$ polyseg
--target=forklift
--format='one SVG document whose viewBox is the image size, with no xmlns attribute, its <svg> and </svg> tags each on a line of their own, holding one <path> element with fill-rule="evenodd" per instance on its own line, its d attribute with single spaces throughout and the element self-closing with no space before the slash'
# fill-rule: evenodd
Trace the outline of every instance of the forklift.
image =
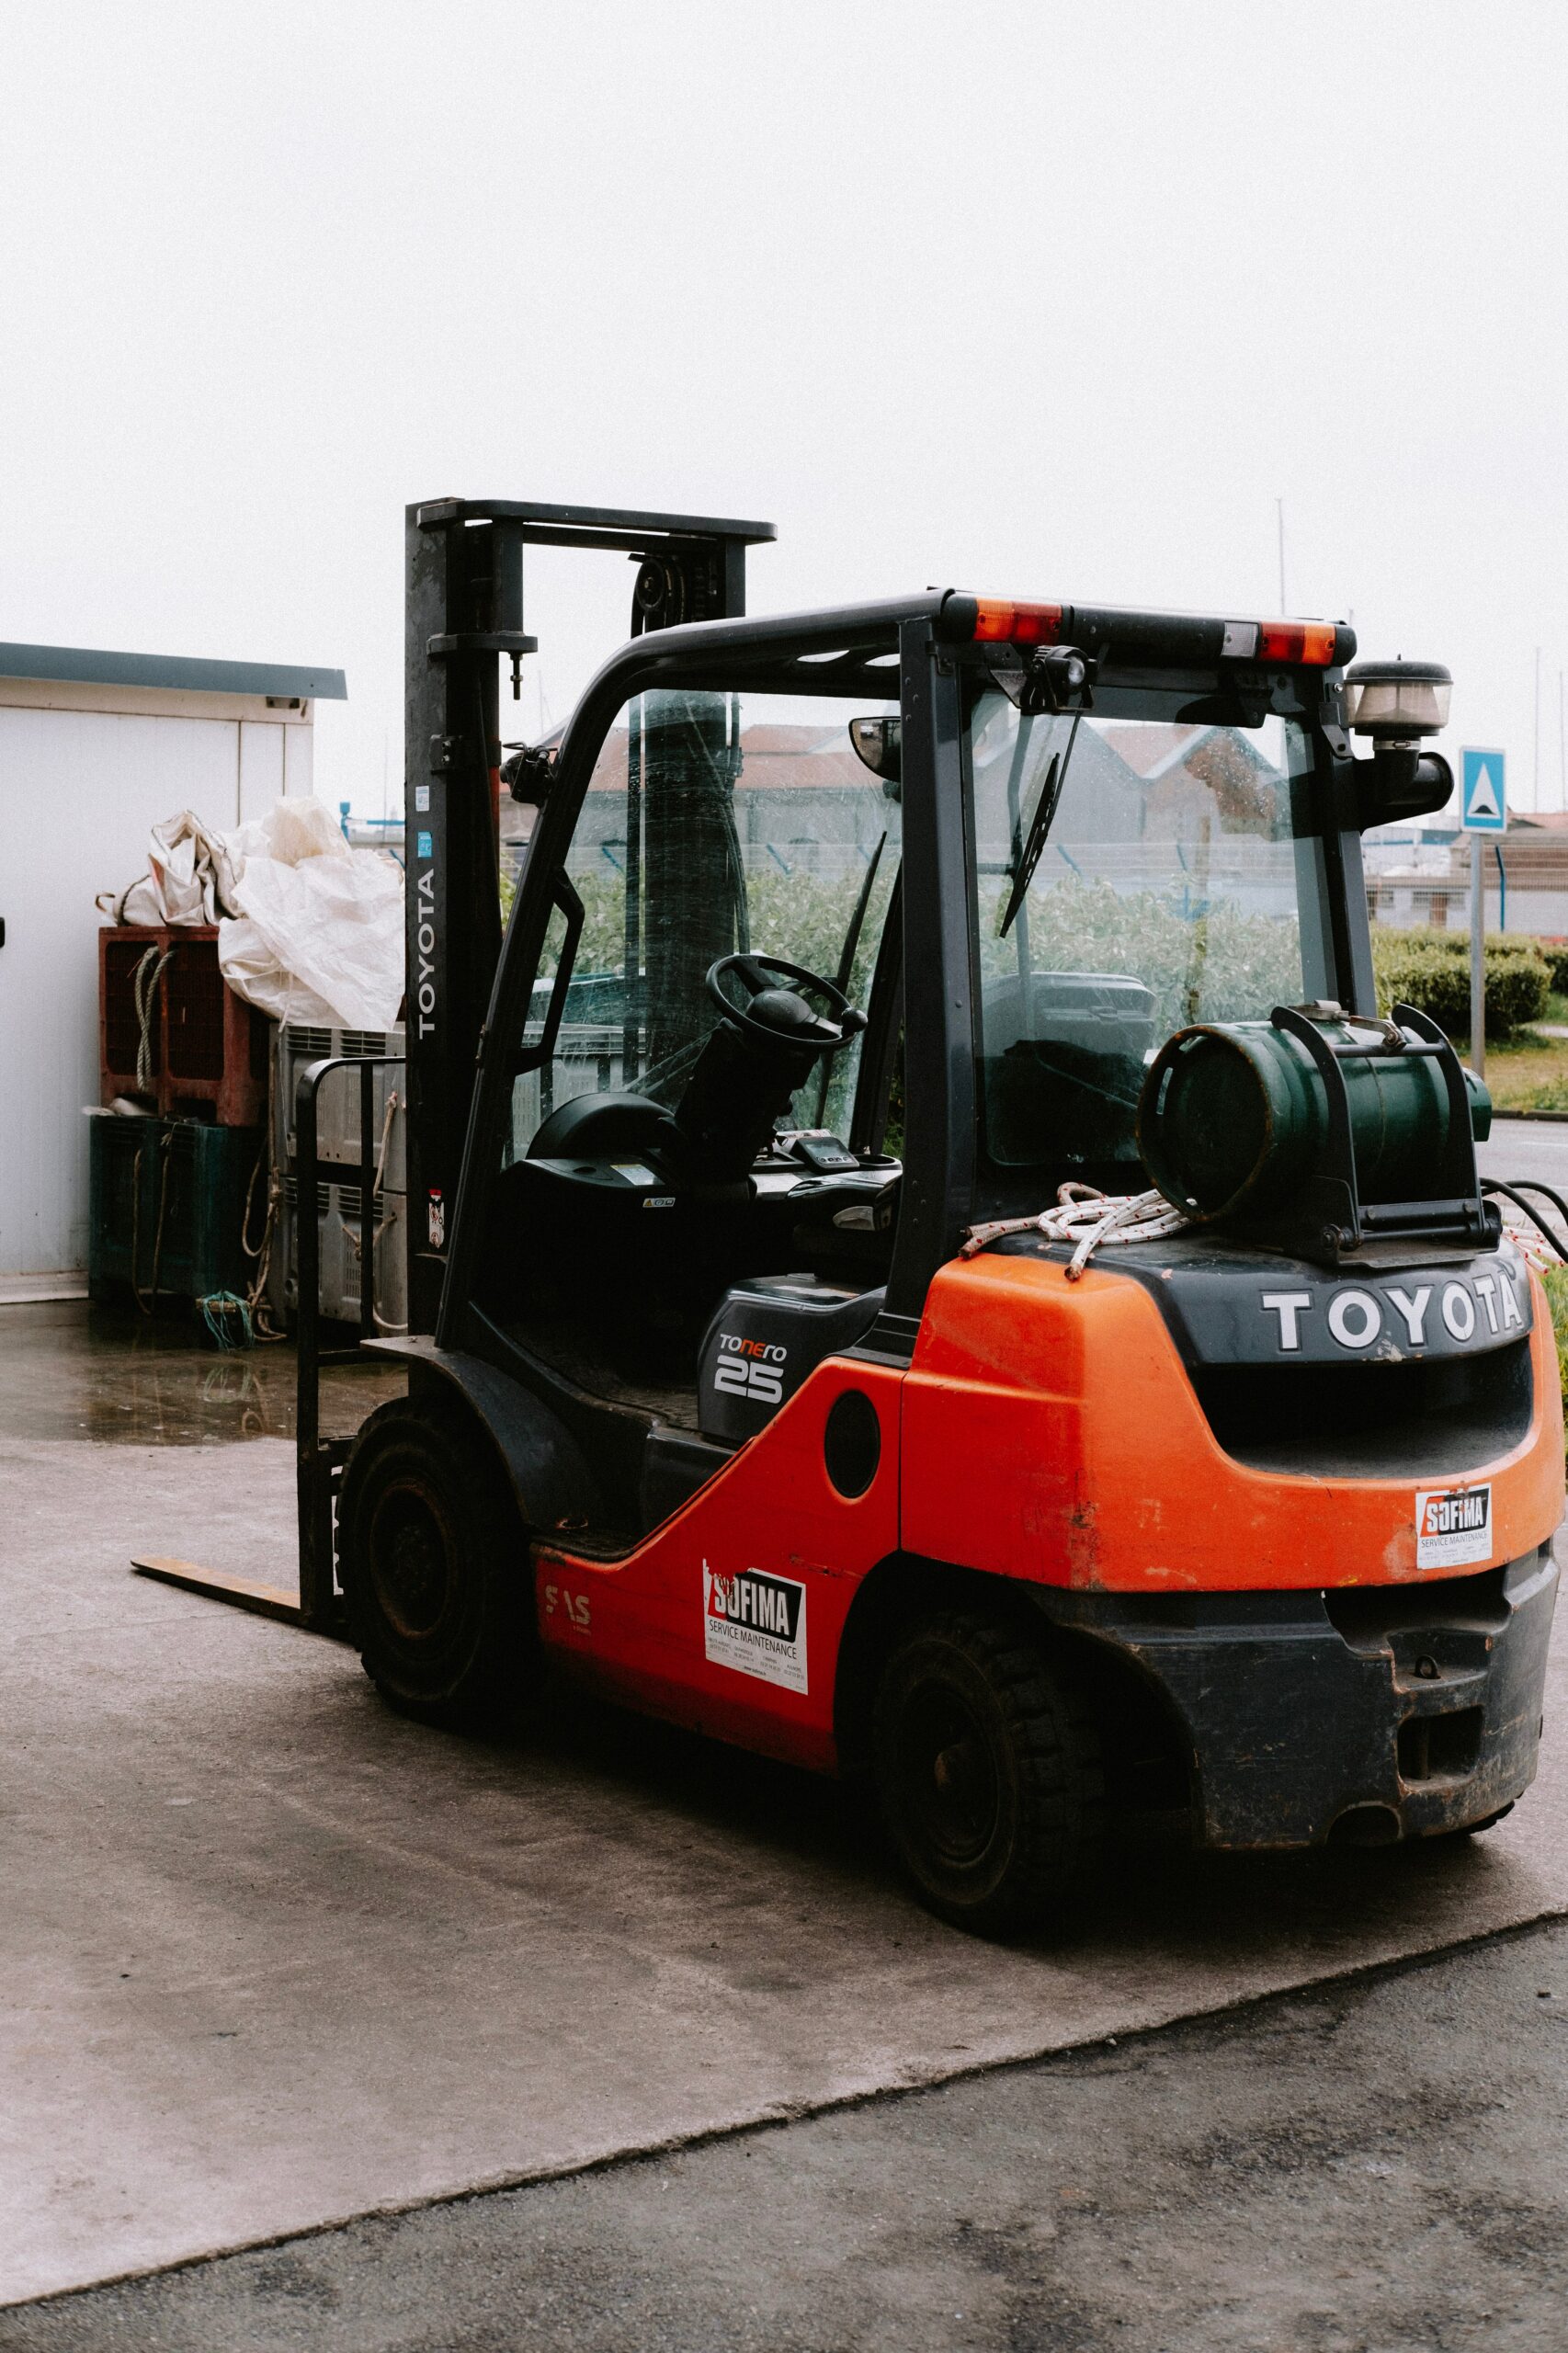
<svg viewBox="0 0 1568 2353">
<path fill-rule="evenodd" d="M 1439 1029 L 1411 1006 L 1378 1013 L 1360 847 L 1366 827 L 1443 806 L 1449 675 L 1431 665 L 1361 663 L 1345 625 L 997 599 L 954 589 L 758 620 L 744 614 L 744 559 L 768 525 L 449 499 L 408 510 L 407 861 L 410 1335 L 362 1342 L 408 1378 L 347 1443 L 321 1438 L 313 1279 L 301 1271 L 301 1605 L 307 1624 L 345 1627 L 390 1705 L 443 1726 L 494 1717 L 551 1677 L 698 1733 L 824 1774 L 870 1777 L 892 1845 L 918 1897 L 947 1921 L 994 1937 L 1060 1921 L 1111 1807 L 1178 1808 L 1200 1847 L 1271 1850 L 1473 1834 L 1503 1818 L 1534 1777 L 1564 1490 L 1558 1367 L 1542 1290 L 1476 1169 L 1490 1104 Z M 550 745 L 501 745 L 498 667 L 523 659 L 522 551 L 534 541 L 615 550 L 636 562 L 631 630 Z M 537 812 L 503 941 L 495 860 L 500 791 Z M 323 1064 L 301 1081 L 301 1152 L 308 1142 Z"/>
</svg>

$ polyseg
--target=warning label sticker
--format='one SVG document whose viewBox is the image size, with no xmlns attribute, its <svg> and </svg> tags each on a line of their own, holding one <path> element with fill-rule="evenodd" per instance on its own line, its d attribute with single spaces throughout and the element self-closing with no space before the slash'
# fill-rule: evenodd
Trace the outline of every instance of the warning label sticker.
<svg viewBox="0 0 1568 2353">
<path fill-rule="evenodd" d="M 1460 1566 L 1487 1562 L 1493 1550 L 1492 1490 L 1490 1483 L 1469 1488 L 1418 1492 L 1416 1498 L 1417 1568 Z"/>
<path fill-rule="evenodd" d="M 807 1691 L 806 1595 L 803 1584 L 748 1569 L 725 1576 L 714 1572 L 703 1560 L 705 1654 L 708 1661 L 803 1694 Z"/>
</svg>

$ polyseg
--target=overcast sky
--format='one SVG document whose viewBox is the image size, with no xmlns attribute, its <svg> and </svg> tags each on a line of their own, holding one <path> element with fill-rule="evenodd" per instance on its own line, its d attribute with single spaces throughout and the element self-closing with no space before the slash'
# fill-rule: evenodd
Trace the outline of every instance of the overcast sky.
<svg viewBox="0 0 1568 2353">
<path fill-rule="evenodd" d="M 1245 0 L 958 7 L 918 0 L 470 0 L 40 6 L 0 0 L 1 639 L 342 665 L 350 703 L 319 711 L 319 789 L 370 815 L 401 786 L 402 513 L 406 501 L 452 493 L 713 512 L 776 520 L 780 541 L 752 558 L 752 609 L 781 609 L 942 583 L 1017 594 L 1264 613 L 1278 608 L 1275 498 L 1285 499 L 1290 609 L 1355 620 L 1363 652 L 1443 659 L 1455 672 L 1453 741 L 1506 746 L 1514 799 L 1532 797 L 1535 647 L 1541 649 L 1541 801 L 1562 806 L 1558 679 L 1568 656 L 1564 416 L 1568 13 L 1558 1 Z M 541 639 L 520 717 L 558 719 L 624 630 L 631 573 L 618 558 L 530 558 L 528 625 Z"/>
</svg>

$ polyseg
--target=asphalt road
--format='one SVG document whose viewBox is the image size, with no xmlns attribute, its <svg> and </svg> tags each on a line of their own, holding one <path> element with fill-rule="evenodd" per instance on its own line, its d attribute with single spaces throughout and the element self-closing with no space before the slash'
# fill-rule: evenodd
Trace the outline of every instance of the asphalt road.
<svg viewBox="0 0 1568 2353">
<path fill-rule="evenodd" d="M 1482 1174 L 1506 1181 L 1517 1176 L 1547 1183 L 1568 1197 L 1568 1121 L 1527 1120 L 1515 1118 L 1496 1118 L 1489 1142 L 1477 1152 Z"/>
<path fill-rule="evenodd" d="M 1558 1924 L 1208 2021 L 1102 2043 L 933 2090 L 885 2097 L 810 2121 L 733 2133 L 683 2154 L 438 2206 L 0 2314 L 0 2353 L 899 2353 L 941 2347 L 1040 2353 L 1490 2353 L 1504 2347 L 1559 2353 L 1568 2334 L 1568 1927 Z"/>
</svg>

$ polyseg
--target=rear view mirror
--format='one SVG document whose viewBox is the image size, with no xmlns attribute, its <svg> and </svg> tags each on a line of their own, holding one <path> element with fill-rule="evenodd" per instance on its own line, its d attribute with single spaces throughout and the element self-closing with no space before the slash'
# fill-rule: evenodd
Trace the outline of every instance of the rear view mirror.
<svg viewBox="0 0 1568 2353">
<path fill-rule="evenodd" d="M 898 797 L 892 790 L 901 782 L 902 723 L 899 718 L 856 718 L 847 724 L 852 747 L 864 765 L 881 779 L 892 798 Z"/>
</svg>

